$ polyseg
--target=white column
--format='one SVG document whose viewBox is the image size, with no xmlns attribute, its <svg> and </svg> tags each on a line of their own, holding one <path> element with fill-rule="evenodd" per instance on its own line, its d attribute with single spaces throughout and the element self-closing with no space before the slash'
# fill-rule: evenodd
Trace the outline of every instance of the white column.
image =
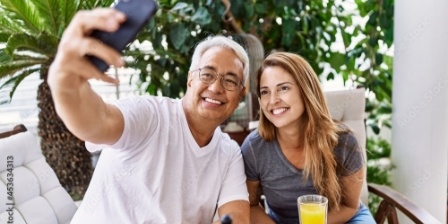
<svg viewBox="0 0 448 224">
<path fill-rule="evenodd" d="M 392 159 L 396 167 L 393 173 L 393 184 L 396 189 L 427 210 L 442 223 L 446 223 L 447 202 L 448 114 L 448 0 L 396 0 L 395 5 L 395 13 L 394 36 L 395 50 L 393 88 L 393 118 L 392 141 Z"/>
</svg>

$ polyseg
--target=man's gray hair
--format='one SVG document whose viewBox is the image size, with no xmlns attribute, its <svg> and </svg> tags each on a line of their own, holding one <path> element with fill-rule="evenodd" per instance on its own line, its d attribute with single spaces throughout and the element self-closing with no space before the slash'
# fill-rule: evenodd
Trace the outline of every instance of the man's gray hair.
<svg viewBox="0 0 448 224">
<path fill-rule="evenodd" d="M 239 44 L 233 40 L 227 37 L 221 36 L 214 36 L 206 39 L 199 43 L 196 47 L 194 53 L 192 57 L 192 63 L 191 61 L 190 71 L 198 69 L 200 59 L 205 52 L 209 49 L 213 47 L 221 47 L 233 50 L 239 59 L 243 64 L 243 82 L 245 86 L 248 79 L 249 73 L 249 60 L 248 55 L 244 48 Z"/>
</svg>

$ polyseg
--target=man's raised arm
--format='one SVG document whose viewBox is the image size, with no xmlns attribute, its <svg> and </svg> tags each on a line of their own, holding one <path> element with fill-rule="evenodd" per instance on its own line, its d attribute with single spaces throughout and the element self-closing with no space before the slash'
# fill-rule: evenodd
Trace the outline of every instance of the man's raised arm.
<svg viewBox="0 0 448 224">
<path fill-rule="evenodd" d="M 98 94 L 93 91 L 88 82 L 89 79 L 95 79 L 104 81 L 109 83 L 118 84 L 118 80 L 104 74 L 94 67 L 86 57 L 88 55 L 93 55 L 117 67 L 123 66 L 123 62 L 119 53 L 106 45 L 88 35 L 96 29 L 112 32 L 118 29 L 120 24 L 125 21 L 125 16 L 121 13 L 112 9 L 96 9 L 91 11 L 81 11 L 76 14 L 62 36 L 55 59 L 49 70 L 48 81 L 52 94 L 56 110 L 58 114 L 66 126 L 74 135 L 83 140 L 95 143 L 112 144 L 116 142 L 122 134 L 124 127 L 124 120 L 122 115 L 117 107 L 105 103 Z"/>
</svg>

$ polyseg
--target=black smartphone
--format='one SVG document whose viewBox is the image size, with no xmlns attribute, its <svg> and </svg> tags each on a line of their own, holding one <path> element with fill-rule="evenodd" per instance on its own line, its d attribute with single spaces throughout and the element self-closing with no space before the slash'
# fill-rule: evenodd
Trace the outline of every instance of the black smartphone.
<svg viewBox="0 0 448 224">
<path fill-rule="evenodd" d="M 126 21 L 122 23 L 118 30 L 114 32 L 107 32 L 96 30 L 92 32 L 91 36 L 96 38 L 100 40 L 107 45 L 115 49 L 120 52 L 130 43 L 135 39 L 137 35 L 144 26 L 152 17 L 156 13 L 157 9 L 157 3 L 153 0 L 121 0 L 112 8 L 114 8 L 122 12 L 126 15 Z M 100 71 L 104 72 L 110 67 L 107 63 L 100 59 L 94 56 L 89 55 L 88 58 Z"/>
</svg>

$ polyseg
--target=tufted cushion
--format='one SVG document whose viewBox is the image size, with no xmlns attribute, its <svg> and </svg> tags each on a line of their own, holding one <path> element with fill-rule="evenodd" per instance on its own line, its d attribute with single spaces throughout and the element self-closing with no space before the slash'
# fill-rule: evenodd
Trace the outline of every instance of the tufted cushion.
<svg viewBox="0 0 448 224">
<path fill-rule="evenodd" d="M 11 213 L 14 223 L 41 224 L 62 224 L 69 223 L 77 208 L 74 202 L 65 190 L 61 186 L 54 172 L 47 163 L 40 149 L 34 136 L 29 132 L 23 132 L 0 140 L 0 223 L 7 223 Z M 13 183 L 14 208 L 13 213 L 8 212 L 11 207 L 8 196 L 7 183 Z M 12 172 L 14 178 L 7 179 L 12 175 L 8 166 L 8 162 L 13 165 Z"/>
</svg>

